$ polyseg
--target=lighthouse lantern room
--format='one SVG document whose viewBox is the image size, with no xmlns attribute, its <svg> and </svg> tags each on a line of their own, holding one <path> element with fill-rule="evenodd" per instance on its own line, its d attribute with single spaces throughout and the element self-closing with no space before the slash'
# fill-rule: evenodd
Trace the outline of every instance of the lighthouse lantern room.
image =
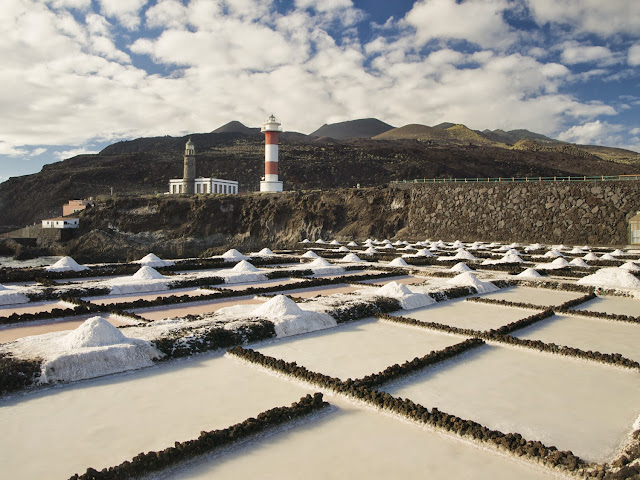
<svg viewBox="0 0 640 480">
<path fill-rule="evenodd" d="M 263 181 L 260 182 L 260 192 L 283 192 L 283 182 L 278 180 L 278 135 L 282 130 L 280 124 L 272 114 L 265 122 L 260 131 L 265 134 L 265 173 Z"/>
</svg>

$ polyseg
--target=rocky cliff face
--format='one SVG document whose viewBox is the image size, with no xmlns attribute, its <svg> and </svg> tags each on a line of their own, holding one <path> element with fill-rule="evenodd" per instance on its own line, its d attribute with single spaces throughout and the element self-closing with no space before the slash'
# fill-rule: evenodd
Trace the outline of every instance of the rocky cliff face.
<svg viewBox="0 0 640 480">
<path fill-rule="evenodd" d="M 482 184 L 432 184 L 323 191 L 291 192 L 282 194 L 196 197 L 146 197 L 110 199 L 83 213 L 78 237 L 66 243 L 50 242 L 39 246 L 49 247 L 53 253 L 68 254 L 81 261 L 132 260 L 152 251 L 160 256 L 173 257 L 209 255 L 234 247 L 244 250 L 257 250 L 265 246 L 276 248 L 292 247 L 305 238 L 315 239 L 362 240 L 369 238 L 383 238 L 503 241 L 604 245 L 623 245 L 627 243 L 627 220 L 640 209 L 640 181 L 617 181 L 613 182 Z"/>
</svg>

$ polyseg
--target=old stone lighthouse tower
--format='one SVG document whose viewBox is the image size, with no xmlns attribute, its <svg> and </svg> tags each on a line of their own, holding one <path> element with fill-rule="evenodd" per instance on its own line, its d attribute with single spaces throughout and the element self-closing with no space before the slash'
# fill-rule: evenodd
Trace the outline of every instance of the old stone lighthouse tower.
<svg viewBox="0 0 640 480">
<path fill-rule="evenodd" d="M 189 194 L 195 194 L 196 163 L 195 152 L 195 147 L 190 137 L 185 146 L 184 161 L 184 170 L 182 182 L 183 186 L 182 193 Z"/>
</svg>

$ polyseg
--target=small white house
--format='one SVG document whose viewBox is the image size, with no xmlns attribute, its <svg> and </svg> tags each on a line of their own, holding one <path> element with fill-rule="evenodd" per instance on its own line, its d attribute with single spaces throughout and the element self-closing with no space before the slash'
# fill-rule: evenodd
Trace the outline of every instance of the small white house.
<svg viewBox="0 0 640 480">
<path fill-rule="evenodd" d="M 46 219 L 42 220 L 42 228 L 51 228 L 64 229 L 79 228 L 79 218 L 67 217 L 59 217 L 55 218 Z"/>
<path fill-rule="evenodd" d="M 194 193 L 199 194 L 208 194 L 212 193 L 229 194 L 238 194 L 238 182 L 213 178 L 207 178 L 199 177 L 194 179 Z M 184 193 L 183 184 L 183 179 L 171 179 L 169 182 L 169 194 L 179 194 Z"/>
</svg>

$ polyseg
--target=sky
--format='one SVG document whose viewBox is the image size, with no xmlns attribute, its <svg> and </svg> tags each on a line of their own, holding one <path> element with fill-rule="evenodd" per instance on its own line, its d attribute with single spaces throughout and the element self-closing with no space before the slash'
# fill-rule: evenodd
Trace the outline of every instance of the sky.
<svg viewBox="0 0 640 480">
<path fill-rule="evenodd" d="M 615 146 L 640 152 L 640 0 L 42 0 L 0 0 L 0 183 L 13 176 L 38 172 L 43 165 L 84 153 L 94 153 L 114 142 L 138 137 L 208 132 L 232 120 L 258 127 L 271 112 L 280 119 L 284 130 L 310 133 L 325 124 L 373 116 L 394 126 L 458 122 L 474 129 L 526 129 L 569 142 Z"/>
</svg>

